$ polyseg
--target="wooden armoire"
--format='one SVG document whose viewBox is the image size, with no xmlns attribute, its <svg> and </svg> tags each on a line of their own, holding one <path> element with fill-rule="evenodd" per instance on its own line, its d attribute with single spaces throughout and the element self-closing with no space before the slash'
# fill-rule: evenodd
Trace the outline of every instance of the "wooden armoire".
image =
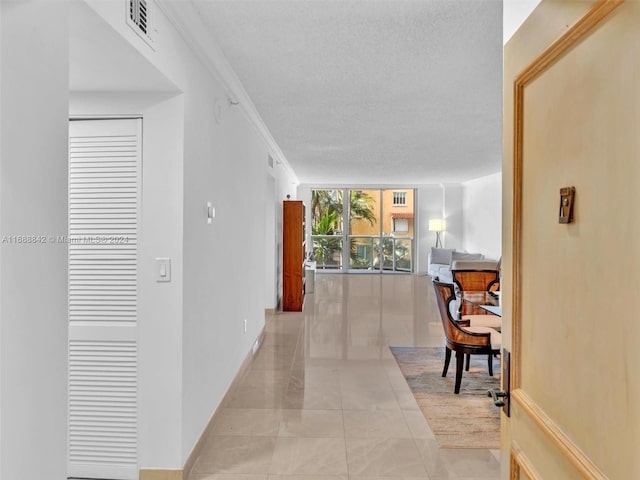
<svg viewBox="0 0 640 480">
<path fill-rule="evenodd" d="M 294 200 L 284 200 L 283 205 L 283 283 L 282 308 L 285 311 L 302 311 L 304 296 L 305 233 L 305 207 L 302 201 Z"/>
</svg>

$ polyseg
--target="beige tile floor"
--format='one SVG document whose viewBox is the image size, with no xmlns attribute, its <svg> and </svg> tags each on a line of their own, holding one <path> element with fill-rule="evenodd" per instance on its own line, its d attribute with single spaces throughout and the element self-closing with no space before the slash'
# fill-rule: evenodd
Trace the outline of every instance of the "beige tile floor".
<svg viewBox="0 0 640 480">
<path fill-rule="evenodd" d="M 389 346 L 442 346 L 442 331 L 429 278 L 414 275 L 332 274 L 316 275 L 314 293 L 307 295 L 303 313 L 278 312 L 266 319 L 264 342 L 246 373 L 235 381 L 223 406 L 216 414 L 212 431 L 194 465 L 190 480 L 473 480 L 499 478 L 499 452 L 486 450 L 448 450 L 439 448 L 389 350 Z"/>
</svg>

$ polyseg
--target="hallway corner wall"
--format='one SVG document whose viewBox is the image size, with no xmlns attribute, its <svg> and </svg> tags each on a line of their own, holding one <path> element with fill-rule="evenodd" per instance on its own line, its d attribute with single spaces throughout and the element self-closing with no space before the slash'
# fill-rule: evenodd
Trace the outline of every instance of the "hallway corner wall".
<svg viewBox="0 0 640 480">
<path fill-rule="evenodd" d="M 0 231 L 3 241 L 0 247 L 0 477 L 17 480 L 36 478 L 66 478 L 67 346 L 67 245 L 55 238 L 67 235 L 68 67 L 68 4 L 64 1 L 54 2 L 36 0 L 28 2 L 1 2 L 1 53 L 0 172 Z"/>
</svg>

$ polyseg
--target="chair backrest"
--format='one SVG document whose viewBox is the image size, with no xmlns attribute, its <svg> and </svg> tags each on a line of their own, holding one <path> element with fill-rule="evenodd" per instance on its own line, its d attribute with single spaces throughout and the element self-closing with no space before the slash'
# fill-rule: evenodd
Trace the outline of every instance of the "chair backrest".
<svg viewBox="0 0 640 480">
<path fill-rule="evenodd" d="M 454 285 L 435 281 L 433 283 L 444 332 L 448 344 L 466 345 L 476 347 L 490 347 L 490 334 L 468 332 L 459 327 L 453 319 L 449 310 L 449 303 L 456 299 L 455 294 Z"/>
<path fill-rule="evenodd" d="M 483 270 L 479 269 L 452 269 L 452 277 L 454 282 L 461 291 L 496 291 L 500 289 L 499 278 L 499 271 L 492 269 Z M 459 307 L 459 316 L 479 314 L 486 314 L 480 308 L 471 304 L 466 302 L 462 302 Z"/>
<path fill-rule="evenodd" d="M 454 282 L 461 291 L 494 291 L 499 289 L 499 271 L 491 269 L 492 270 L 460 269 L 452 269 L 452 277 Z"/>
<path fill-rule="evenodd" d="M 496 290 L 499 288 L 500 268 L 501 260 L 497 262 L 493 260 L 485 260 L 473 261 L 457 260 L 452 262 L 451 267 L 452 277 L 460 290 L 475 291 L 485 291 Z"/>
</svg>

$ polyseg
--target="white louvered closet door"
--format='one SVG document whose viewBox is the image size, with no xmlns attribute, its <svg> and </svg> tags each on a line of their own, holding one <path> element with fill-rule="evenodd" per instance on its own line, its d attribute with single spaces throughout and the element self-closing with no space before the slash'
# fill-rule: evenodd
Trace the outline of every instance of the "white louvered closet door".
<svg viewBox="0 0 640 480">
<path fill-rule="evenodd" d="M 69 138 L 69 234 L 68 238 L 69 278 L 69 438 L 68 477 L 126 480 L 138 478 L 137 450 L 138 430 L 137 371 L 137 256 L 141 162 L 141 119 L 102 119 L 98 120 L 71 120 Z"/>
</svg>

